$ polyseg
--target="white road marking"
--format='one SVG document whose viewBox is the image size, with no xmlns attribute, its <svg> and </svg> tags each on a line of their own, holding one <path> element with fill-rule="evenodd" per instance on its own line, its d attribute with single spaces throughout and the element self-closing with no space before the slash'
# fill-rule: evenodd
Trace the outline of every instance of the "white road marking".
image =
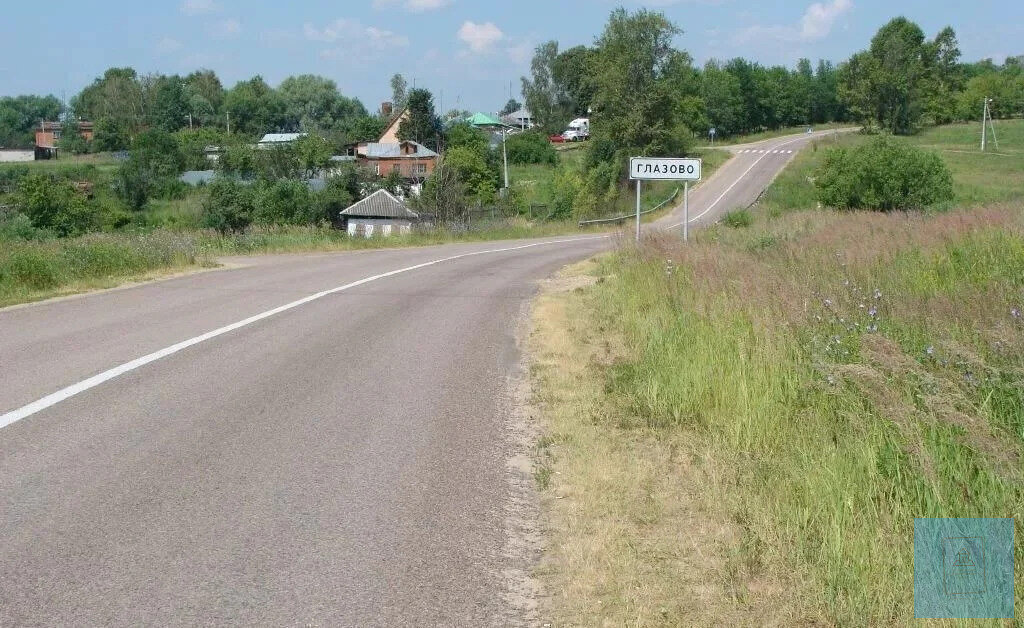
<svg viewBox="0 0 1024 628">
<path fill-rule="evenodd" d="M 0 416 L 0 429 L 5 427 L 124 374 L 193 346 L 327 296 L 381 279 L 430 266 L 471 256 L 517 250 L 540 246 L 605 238 L 609 235 L 571 238 L 510 247 L 470 252 L 438 259 L 368 277 L 314 294 L 191 338 L 114 367 L 91 377 L 66 387 L 19 408 L 10 411 Z"/>
<path fill-rule="evenodd" d="M 705 215 L 715 207 L 743 178 L 763 159 L 767 156 L 768 152 L 760 151 L 765 153 L 757 159 L 713 202 L 703 211 L 689 219 L 688 223 L 692 223 Z M 806 136 L 801 136 L 778 145 L 779 146 L 784 146 L 806 139 Z M 667 227 L 669 229 L 675 228 L 683 225 L 683 220 Z"/>
</svg>

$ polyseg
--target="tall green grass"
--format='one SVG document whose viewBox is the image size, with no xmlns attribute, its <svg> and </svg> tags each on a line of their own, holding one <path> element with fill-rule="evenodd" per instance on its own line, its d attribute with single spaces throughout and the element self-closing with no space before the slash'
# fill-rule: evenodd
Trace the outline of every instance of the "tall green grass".
<svg viewBox="0 0 1024 628">
<path fill-rule="evenodd" d="M 487 220 L 462 233 L 441 229 L 417 231 L 411 234 L 369 238 L 351 237 L 342 231 L 323 227 L 253 227 L 239 234 L 222 234 L 209 230 L 176 230 L 158 229 L 140 233 L 122 232 L 86 235 L 77 238 L 30 240 L 0 235 L 0 307 L 90 289 L 108 287 L 152 274 L 194 267 L 215 265 L 217 256 L 294 252 L 358 250 L 389 247 L 402 247 L 551 236 L 579 232 L 575 222 L 558 221 L 534 222 L 515 218 Z"/>
<path fill-rule="evenodd" d="M 166 271 L 201 264 L 204 260 L 193 238 L 166 232 L 140 235 L 116 234 L 94 234 L 71 239 L 40 241 L 7 240 L 0 242 L 0 306 L 13 304 L 84 289 L 114 285 L 127 278 L 139 277 L 155 271 Z"/>
<path fill-rule="evenodd" d="M 643 250 L 627 249 L 603 260 L 602 280 L 587 297 L 593 318 L 586 326 L 624 340 L 626 358 L 607 368 L 606 402 L 619 428 L 648 431 L 687 445 L 687 454 L 708 460 L 719 482 L 690 489 L 725 507 L 742 532 L 735 546 L 745 581 L 787 583 L 797 573 L 803 585 L 788 594 L 804 619 L 812 623 L 874 625 L 913 623 L 913 518 L 918 517 L 1016 517 L 1019 536 L 1024 515 L 1024 389 L 1020 384 L 1024 358 L 1024 206 L 952 212 L 934 217 L 866 214 L 795 214 L 743 230 L 716 228 L 687 248 L 673 239 L 651 239 Z M 1022 602 L 1024 546 L 1015 547 L 1018 607 Z M 767 235 L 774 239 L 768 246 L 751 246 Z"/>
</svg>

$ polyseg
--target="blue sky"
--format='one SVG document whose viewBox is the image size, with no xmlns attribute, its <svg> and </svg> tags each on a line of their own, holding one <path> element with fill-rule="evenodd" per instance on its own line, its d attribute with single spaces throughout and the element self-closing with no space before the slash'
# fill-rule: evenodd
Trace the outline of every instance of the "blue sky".
<svg viewBox="0 0 1024 628">
<path fill-rule="evenodd" d="M 730 0 L 656 0 L 652 2 L 601 0 L 515 0 L 499 2 L 456 0 L 245 1 L 241 0 L 113 0 L 100 3 L 9 3 L 0 22 L 0 96 L 33 93 L 74 94 L 108 67 L 129 65 L 142 72 L 183 73 L 201 67 L 214 69 L 227 86 L 258 73 L 274 85 L 290 74 L 317 73 L 334 79 L 344 94 L 359 97 L 371 111 L 389 96 L 388 77 L 399 71 L 412 83 L 432 89 L 445 108 L 493 111 L 507 101 L 510 80 L 515 97 L 536 43 L 555 38 L 565 47 L 592 42 L 615 6 L 661 9 L 685 31 L 677 43 L 701 62 L 711 58 L 747 57 L 768 64 L 793 65 L 800 56 L 841 60 L 865 46 L 880 25 L 900 13 L 918 22 L 930 37 L 947 23 L 957 31 L 966 60 L 1024 54 L 1024 1 L 977 0 L 964 5 L 955 0 L 832 0 L 755 3 Z"/>
</svg>

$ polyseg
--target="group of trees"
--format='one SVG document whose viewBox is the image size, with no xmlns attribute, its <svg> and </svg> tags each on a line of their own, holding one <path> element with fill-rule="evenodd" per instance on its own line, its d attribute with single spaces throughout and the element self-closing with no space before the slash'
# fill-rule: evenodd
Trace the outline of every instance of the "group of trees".
<svg viewBox="0 0 1024 628">
<path fill-rule="evenodd" d="M 711 60 L 702 68 L 695 66 L 689 53 L 673 48 L 673 40 L 682 32 L 659 12 L 641 11 L 631 14 L 621 9 L 614 11 L 605 30 L 592 47 L 579 46 L 560 52 L 557 41 L 540 44 L 531 64 L 531 76 L 521 79 L 526 105 L 548 133 L 561 131 L 571 118 L 592 114 L 595 125 L 614 118 L 616 122 L 608 126 L 613 138 L 632 146 L 648 146 L 653 150 L 668 149 L 681 138 L 703 135 L 713 126 L 720 136 L 752 132 L 765 128 L 846 120 L 847 113 L 838 96 L 836 66 L 824 60 L 813 66 L 809 59 L 799 59 L 795 69 L 768 67 L 739 58 L 724 62 Z"/>
<path fill-rule="evenodd" d="M 911 133 L 922 126 L 979 119 L 985 98 L 991 98 L 993 116 L 1000 118 L 1024 115 L 1024 56 L 1010 57 L 999 67 L 990 60 L 974 63 L 962 63 L 956 35 L 952 28 L 946 27 L 928 41 L 919 26 L 901 16 L 884 25 L 872 40 L 869 48 L 854 55 L 840 67 L 839 95 L 848 105 L 851 119 L 896 134 Z"/>
<path fill-rule="evenodd" d="M 53 96 L 36 96 L 26 95 L 14 97 L 0 97 L 0 148 L 31 148 L 34 144 L 34 129 L 38 127 L 41 120 L 56 120 L 63 108 L 60 100 Z"/>
<path fill-rule="evenodd" d="M 388 122 L 379 116 L 370 115 L 359 100 L 343 96 L 333 80 L 314 75 L 289 76 L 276 88 L 268 85 L 260 75 L 240 82 L 227 90 L 212 70 L 200 70 L 187 75 L 139 75 L 133 68 L 111 68 L 71 100 L 68 118 L 92 120 L 96 126 L 92 150 L 104 151 L 126 149 L 137 135 L 146 129 L 159 129 L 170 132 L 186 129 L 204 128 L 219 129 L 254 138 L 269 132 L 305 131 L 327 137 L 337 144 L 376 138 Z M 56 118 L 59 107 L 50 119 Z"/>
<path fill-rule="evenodd" d="M 644 10 L 633 11 L 614 9 L 605 28 L 592 46 L 579 46 L 561 52 L 555 40 L 539 45 L 531 65 L 531 74 L 521 81 L 526 104 L 546 132 L 558 132 L 574 117 L 590 115 L 592 134 L 581 173 L 561 178 L 564 189 L 557 204 L 583 216 L 621 194 L 627 153 L 650 155 L 684 154 L 693 139 L 715 128 L 719 137 L 791 126 L 850 121 L 895 134 L 911 133 L 924 125 L 979 118 L 984 97 L 992 98 L 995 117 L 1024 116 L 1024 57 L 1009 58 L 1001 67 L 989 61 L 971 64 L 962 63 L 955 31 L 947 27 L 929 41 L 919 26 L 900 16 L 879 29 L 868 49 L 837 65 L 827 61 L 798 60 L 794 68 L 768 67 L 738 57 L 724 62 L 712 60 L 697 68 L 688 53 L 673 46 L 680 29 L 659 12 Z"/>
<path fill-rule="evenodd" d="M 562 51 L 554 40 L 537 47 L 529 77 L 522 78 L 522 91 L 528 108 L 547 132 L 558 132 L 574 117 L 592 114 L 595 125 L 605 124 L 610 138 L 635 148 L 645 146 L 654 151 L 666 149 L 665 137 L 704 135 L 713 126 L 721 137 L 795 125 L 852 121 L 898 133 L 909 133 L 923 125 L 977 119 L 983 97 L 992 97 L 995 117 L 1024 116 L 1024 56 L 1008 58 L 1002 67 L 990 61 L 963 64 L 955 32 L 947 26 L 929 41 L 919 26 L 900 16 L 879 29 L 868 49 L 835 66 L 831 61 L 799 59 L 794 68 L 768 67 L 738 57 L 727 61 L 712 60 L 696 68 L 687 52 L 673 48 L 673 39 L 682 32 L 660 13 L 648 11 L 629 13 L 621 9 L 614 11 L 604 32 L 592 46 L 579 46 Z"/>
</svg>

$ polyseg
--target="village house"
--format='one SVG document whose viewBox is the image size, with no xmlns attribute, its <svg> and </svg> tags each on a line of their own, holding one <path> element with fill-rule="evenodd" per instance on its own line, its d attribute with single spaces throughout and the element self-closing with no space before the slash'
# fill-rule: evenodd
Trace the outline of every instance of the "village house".
<svg viewBox="0 0 1024 628">
<path fill-rule="evenodd" d="M 58 143 L 64 129 L 64 123 L 57 121 L 41 121 L 41 126 L 35 131 L 35 159 L 49 159 L 57 157 Z M 93 122 L 80 121 L 76 123 L 78 132 L 86 142 L 92 141 L 94 135 Z"/>
<path fill-rule="evenodd" d="M 387 177 L 394 171 L 398 172 L 403 179 L 421 181 L 429 177 L 434 171 L 438 158 L 437 153 L 416 142 L 410 141 L 397 141 L 395 142 L 362 142 L 351 147 L 349 155 L 354 157 L 357 165 L 370 168 L 378 176 Z"/>
<path fill-rule="evenodd" d="M 395 234 L 406 234 L 411 232 L 413 223 L 419 220 L 419 215 L 412 211 L 400 200 L 385 190 L 379 190 L 340 212 L 341 227 L 350 236 L 360 236 L 368 238 L 377 235 L 386 237 Z"/>
<path fill-rule="evenodd" d="M 478 112 L 467 118 L 465 122 L 478 129 L 492 133 L 499 133 L 508 128 L 509 125 L 487 114 Z"/>
<path fill-rule="evenodd" d="M 378 143 L 395 143 L 399 142 L 398 133 L 401 123 L 409 118 L 409 111 L 407 107 L 396 115 L 393 112 L 392 103 L 386 102 L 381 105 L 381 116 L 390 121 L 387 127 L 378 139 Z"/>
<path fill-rule="evenodd" d="M 378 176 L 386 177 L 396 172 L 404 179 L 414 183 L 414 194 L 422 182 L 434 172 L 439 156 L 436 152 L 417 142 L 398 139 L 398 132 L 402 121 L 408 119 L 409 113 L 407 108 L 396 115 L 392 115 L 391 103 L 386 102 L 381 105 L 381 115 L 391 120 L 376 142 L 362 142 L 350 145 L 345 156 L 336 156 L 335 161 L 349 160 L 355 161 L 358 166 L 368 168 Z"/>
<path fill-rule="evenodd" d="M 503 117 L 503 121 L 510 126 L 523 130 L 534 128 L 534 122 L 532 114 L 526 108 L 521 108 Z"/>
</svg>

